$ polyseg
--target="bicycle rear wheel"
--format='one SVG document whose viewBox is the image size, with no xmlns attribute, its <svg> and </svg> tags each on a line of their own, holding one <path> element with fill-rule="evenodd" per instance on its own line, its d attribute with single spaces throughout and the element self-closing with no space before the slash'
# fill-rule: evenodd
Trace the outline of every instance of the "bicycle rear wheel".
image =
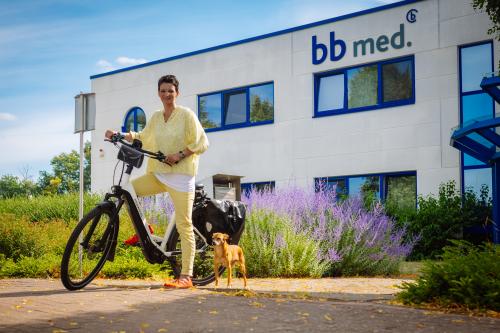
<svg viewBox="0 0 500 333">
<path fill-rule="evenodd" d="M 95 278 L 105 264 L 108 255 L 112 247 L 113 240 L 116 239 L 118 228 L 118 223 L 112 220 L 114 213 L 111 209 L 100 206 L 95 208 L 82 218 L 75 228 L 70 236 L 63 255 L 61 265 L 61 279 L 64 286 L 69 290 L 75 290 L 83 288 Z"/>
<path fill-rule="evenodd" d="M 213 248 L 207 244 L 210 240 L 205 241 L 195 232 L 196 251 L 193 269 L 193 274 L 192 279 L 193 285 L 203 286 L 215 281 L 214 264 L 214 253 Z M 180 254 L 169 258 L 169 260 L 175 277 L 179 277 L 181 273 L 181 266 L 182 262 L 181 257 L 181 243 L 180 236 L 175 228 L 168 241 L 168 251 L 175 251 Z M 221 267 L 218 272 L 221 274 L 225 271 L 225 267 Z"/>
</svg>

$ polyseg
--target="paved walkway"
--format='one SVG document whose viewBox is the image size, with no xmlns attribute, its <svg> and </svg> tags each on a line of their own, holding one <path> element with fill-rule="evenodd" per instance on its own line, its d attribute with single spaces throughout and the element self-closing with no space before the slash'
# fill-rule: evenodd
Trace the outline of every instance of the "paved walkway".
<svg viewBox="0 0 500 333">
<path fill-rule="evenodd" d="M 214 292 L 212 286 L 186 290 L 164 290 L 159 282 L 99 280 L 82 290 L 75 292 L 66 291 L 59 280 L 14 279 L 10 280 L 0 280 L 0 332 L 225 332 L 454 332 L 499 332 L 500 319 L 472 317 L 389 305 L 386 300 L 392 297 L 402 280 L 392 279 L 358 279 L 283 280 L 279 279 L 249 280 L 249 291 L 238 293 L 243 297 L 236 297 L 237 292 Z"/>
</svg>

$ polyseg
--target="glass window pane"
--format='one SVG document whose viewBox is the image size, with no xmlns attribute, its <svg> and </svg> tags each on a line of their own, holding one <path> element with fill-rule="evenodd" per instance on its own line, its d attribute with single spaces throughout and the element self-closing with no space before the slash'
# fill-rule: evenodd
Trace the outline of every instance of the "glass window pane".
<svg viewBox="0 0 500 333">
<path fill-rule="evenodd" d="M 394 205 L 399 208 L 416 208 L 416 175 L 406 175 L 404 176 L 386 176 L 385 180 L 386 180 L 387 191 L 386 196 L 386 203 L 390 205 Z"/>
<path fill-rule="evenodd" d="M 275 182 L 273 181 L 269 181 L 269 182 L 247 183 L 242 183 L 240 186 L 242 195 L 243 195 L 249 198 L 251 191 L 263 193 L 264 192 L 270 192 L 274 191 L 275 187 Z"/>
<path fill-rule="evenodd" d="M 199 98 L 198 113 L 198 117 L 204 129 L 212 128 L 216 128 L 221 126 L 221 94 L 213 94 L 211 95 L 203 96 Z"/>
<path fill-rule="evenodd" d="M 273 120 L 274 104 L 274 93 L 273 84 L 268 84 L 250 88 L 250 122 L 256 122 Z"/>
<path fill-rule="evenodd" d="M 347 70 L 348 84 L 348 105 L 349 109 L 367 106 L 375 105 L 377 104 L 378 88 L 378 72 L 377 65 L 373 65 Z"/>
<path fill-rule="evenodd" d="M 346 180 L 347 179 L 337 179 L 335 180 L 331 180 L 326 182 L 326 190 L 328 191 L 332 191 L 335 189 L 337 197 L 347 195 Z"/>
<path fill-rule="evenodd" d="M 275 183 L 273 181 L 271 182 L 261 182 L 252 184 L 252 188 L 254 188 L 254 190 L 260 192 L 264 192 L 273 191 L 275 187 Z"/>
<path fill-rule="evenodd" d="M 376 198 L 380 198 L 380 184 L 378 176 L 370 176 L 366 177 L 350 177 L 348 181 L 349 181 L 349 196 L 360 196 L 364 198 L 371 195 Z"/>
<path fill-rule="evenodd" d="M 409 60 L 400 62 L 387 64 L 382 66 L 383 77 L 382 81 L 383 87 L 383 101 L 385 102 L 409 99 L 413 96 L 412 73 L 412 62 Z"/>
<path fill-rule="evenodd" d="M 481 90 L 480 85 L 482 78 L 488 73 L 493 72 L 492 63 L 491 43 L 490 43 L 480 45 L 463 48 L 460 50 L 461 54 L 461 68 L 462 92 L 465 92 L 477 90 Z"/>
<path fill-rule="evenodd" d="M 475 120 L 481 120 L 491 118 L 493 117 L 493 100 L 488 94 L 484 93 L 462 96 L 462 122 L 464 126 L 466 126 L 471 123 Z M 484 165 L 484 163 L 476 159 L 469 155 L 464 153 L 464 161 L 463 159 L 464 166 Z M 476 134 L 473 138 L 479 142 L 484 144 L 488 144 L 488 141 L 481 137 Z"/>
<path fill-rule="evenodd" d="M 137 120 L 136 127 L 136 131 L 142 131 L 146 125 L 146 116 L 143 110 L 138 108 L 136 111 L 136 116 Z"/>
<path fill-rule="evenodd" d="M 242 123 L 246 122 L 246 93 L 247 92 L 243 91 L 238 92 L 228 93 L 224 95 L 224 105 L 225 115 L 224 124 L 227 125 Z"/>
<path fill-rule="evenodd" d="M 319 78 L 318 107 L 318 112 L 330 110 L 343 109 L 344 107 L 344 74 L 335 75 L 326 77 Z"/>
<path fill-rule="evenodd" d="M 463 165 L 466 166 L 471 166 L 486 165 L 486 164 L 473 157 L 466 153 L 464 153 L 463 156 Z"/>
<path fill-rule="evenodd" d="M 462 96 L 462 122 L 465 126 L 473 120 L 478 119 L 482 120 L 486 119 L 493 118 L 493 100 L 486 92 L 477 94 Z"/>
<path fill-rule="evenodd" d="M 129 112 L 125 121 L 125 132 L 135 131 L 134 130 L 134 112 Z"/>
<path fill-rule="evenodd" d="M 491 193 L 492 185 L 492 172 L 491 168 L 482 168 L 480 169 L 474 169 L 464 170 L 464 188 L 467 192 L 467 190 L 472 190 L 479 198 L 481 193 L 481 187 L 486 185 L 489 191 L 488 198 L 491 198 L 492 192 Z"/>
</svg>

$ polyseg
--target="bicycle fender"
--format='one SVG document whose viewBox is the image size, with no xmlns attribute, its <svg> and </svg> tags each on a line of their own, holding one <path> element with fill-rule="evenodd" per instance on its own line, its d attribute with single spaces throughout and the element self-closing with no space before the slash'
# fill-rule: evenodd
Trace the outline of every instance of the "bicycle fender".
<svg viewBox="0 0 500 333">
<path fill-rule="evenodd" d="M 112 216 L 113 216 L 115 230 L 114 235 L 112 242 L 111 249 L 108 255 L 107 260 L 113 262 L 115 257 L 116 249 L 118 242 L 117 238 L 118 238 L 119 221 L 119 217 L 116 211 L 116 207 L 114 203 L 110 201 L 105 200 L 97 204 L 96 206 L 104 210 L 108 210 L 112 212 Z"/>
<path fill-rule="evenodd" d="M 96 203 L 96 207 L 99 207 L 103 209 L 112 211 L 113 213 L 116 209 L 116 208 L 115 204 L 111 201 L 108 201 L 106 200 L 101 202 L 97 204 Z"/>
</svg>

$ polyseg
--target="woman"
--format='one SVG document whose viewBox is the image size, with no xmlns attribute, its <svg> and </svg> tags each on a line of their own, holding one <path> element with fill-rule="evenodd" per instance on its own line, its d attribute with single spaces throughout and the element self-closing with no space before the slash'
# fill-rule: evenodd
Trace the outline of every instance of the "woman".
<svg viewBox="0 0 500 333">
<path fill-rule="evenodd" d="M 198 169 L 199 157 L 208 147 L 209 143 L 205 133 L 196 115 L 188 108 L 177 105 L 176 100 L 179 94 L 179 83 L 175 75 L 167 75 L 160 78 L 158 82 L 158 94 L 164 109 L 154 113 L 144 129 L 140 132 L 131 132 L 125 135 L 127 142 L 137 138 L 143 142 L 143 147 L 148 150 L 163 152 L 166 156 L 163 163 L 149 158 L 146 174 L 133 180 L 132 184 L 138 196 L 148 196 L 164 192 L 168 192 L 174 204 L 176 226 L 181 239 L 182 261 L 182 268 L 180 278 L 164 284 L 166 288 L 188 288 L 193 286 L 191 281 L 195 252 L 195 241 L 191 217 L 194 198 L 195 178 Z M 109 139 L 115 132 L 107 130 L 105 136 Z"/>
</svg>

